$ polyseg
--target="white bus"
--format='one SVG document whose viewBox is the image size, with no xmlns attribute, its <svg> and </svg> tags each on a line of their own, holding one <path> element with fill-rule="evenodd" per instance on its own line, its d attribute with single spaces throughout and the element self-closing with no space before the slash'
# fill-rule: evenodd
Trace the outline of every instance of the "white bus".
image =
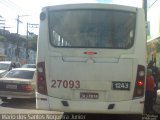
<svg viewBox="0 0 160 120">
<path fill-rule="evenodd" d="M 39 109 L 80 113 L 106 113 L 129 114 L 127 113 L 135 114 L 139 114 L 143 113 L 144 103 L 145 84 L 146 58 L 146 47 L 145 20 L 143 8 L 138 8 L 125 6 L 106 4 L 101 4 L 96 3 L 92 4 L 77 4 L 61 5 L 44 7 L 40 15 L 40 25 L 38 45 L 37 66 L 37 81 L 36 104 L 36 108 Z"/>
</svg>

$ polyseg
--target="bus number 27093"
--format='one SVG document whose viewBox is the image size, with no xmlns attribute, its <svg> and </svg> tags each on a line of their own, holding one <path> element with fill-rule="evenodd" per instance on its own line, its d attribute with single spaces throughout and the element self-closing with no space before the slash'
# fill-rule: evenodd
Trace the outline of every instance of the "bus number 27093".
<svg viewBox="0 0 160 120">
<path fill-rule="evenodd" d="M 80 88 L 80 81 L 78 80 L 73 81 L 75 80 L 52 80 L 52 83 L 51 88 Z"/>
</svg>

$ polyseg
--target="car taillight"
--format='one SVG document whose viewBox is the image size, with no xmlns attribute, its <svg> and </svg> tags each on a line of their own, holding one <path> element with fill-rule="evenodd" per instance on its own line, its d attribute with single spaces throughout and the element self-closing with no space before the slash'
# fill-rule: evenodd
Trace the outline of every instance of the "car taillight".
<svg viewBox="0 0 160 120">
<path fill-rule="evenodd" d="M 32 85 L 23 85 L 22 88 L 23 90 L 28 92 L 33 91 Z"/>
<path fill-rule="evenodd" d="M 45 70 L 45 63 L 43 62 L 39 62 L 37 65 L 37 91 L 41 94 L 47 95 L 48 94 L 47 91 L 46 79 Z"/>
<path fill-rule="evenodd" d="M 135 85 L 133 97 L 133 99 L 137 98 L 142 97 L 144 96 L 145 84 L 145 66 L 141 65 L 138 65 L 137 72 L 136 80 Z"/>
</svg>

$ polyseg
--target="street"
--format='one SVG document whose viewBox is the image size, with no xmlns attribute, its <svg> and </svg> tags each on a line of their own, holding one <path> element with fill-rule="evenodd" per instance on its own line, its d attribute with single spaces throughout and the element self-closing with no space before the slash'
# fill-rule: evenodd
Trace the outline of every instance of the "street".
<svg viewBox="0 0 160 120">
<path fill-rule="evenodd" d="M 158 90 L 157 93 L 157 100 L 155 105 L 154 106 L 154 110 L 158 113 L 156 114 L 160 114 L 160 90 Z"/>
<path fill-rule="evenodd" d="M 83 120 L 81 119 L 87 120 L 91 120 L 89 119 L 96 120 L 105 120 L 103 119 L 112 120 L 116 120 L 114 119 L 121 120 L 128 120 L 128 116 L 123 116 L 123 119 L 122 117 L 118 115 L 114 115 L 98 114 L 81 114 L 69 113 L 71 114 L 65 113 L 63 114 L 62 112 L 48 111 L 40 110 L 36 110 L 35 107 L 35 101 L 31 100 L 23 99 L 14 99 L 4 103 L 5 102 L 0 101 L 0 119 L 15 119 L 18 114 L 18 120 L 19 118 L 20 114 L 22 119 L 24 116 L 25 120 L 27 118 L 29 119 L 30 118 L 31 120 L 33 119 L 35 120 L 40 119 L 40 118 L 45 120 L 45 118 L 52 119 L 50 118 L 59 119 L 61 116 L 62 118 L 62 120 L 68 120 L 70 117 L 70 119 Z M 46 115 L 52 115 L 52 117 L 46 117 Z M 33 116 L 37 115 L 39 116 L 33 117 Z M 30 115 L 29 118 L 28 118 L 28 115 Z M 16 116 L 13 115 L 17 114 L 16 115 Z M 139 116 L 138 116 L 139 118 L 141 117 Z M 27 117 L 25 116 L 27 115 Z M 32 118 L 31 116 L 32 114 Z M 54 117 L 53 116 L 54 114 Z M 133 116 L 132 117 L 133 119 Z"/>
<path fill-rule="evenodd" d="M 11 119 L 21 119 L 19 118 L 23 119 L 21 120 L 26 119 L 36 120 L 41 119 L 43 120 L 48 119 L 54 119 L 52 120 L 60 119 L 61 116 L 62 118 L 62 120 L 74 119 L 79 120 L 91 120 L 89 119 L 96 120 L 137 120 L 135 119 L 140 120 L 142 119 L 142 116 L 138 115 L 126 116 L 128 115 L 123 116 L 119 115 L 115 115 L 97 114 L 81 114 L 69 113 L 71 114 L 66 113 L 53 111 L 37 110 L 35 108 L 35 102 L 34 100 L 20 99 L 11 99 L 11 100 L 7 102 L 2 102 L 0 99 L 0 119 L 6 120 Z M 158 91 L 158 96 L 157 103 L 154 107 L 157 113 L 160 113 L 160 91 Z"/>
<path fill-rule="evenodd" d="M 37 114 L 44 114 L 44 113 L 48 114 L 52 114 L 54 113 L 50 111 L 36 110 L 35 107 L 35 101 L 31 100 L 23 99 L 11 99 L 11 100 L 7 102 L 2 102 L 0 99 L 0 114 L 5 114 L 3 113 L 8 114 L 6 113 L 13 114 L 30 114 L 28 113 Z"/>
</svg>

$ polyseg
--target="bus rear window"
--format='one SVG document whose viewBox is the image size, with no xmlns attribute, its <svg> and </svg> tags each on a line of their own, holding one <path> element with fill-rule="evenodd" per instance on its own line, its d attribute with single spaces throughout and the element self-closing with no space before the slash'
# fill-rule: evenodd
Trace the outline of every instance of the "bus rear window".
<svg viewBox="0 0 160 120">
<path fill-rule="evenodd" d="M 87 9 L 85 10 L 70 10 L 50 11 L 49 14 L 49 30 L 50 40 L 51 44 L 55 47 L 76 48 L 102 48 L 121 49 L 127 49 L 133 46 L 135 32 L 136 18 L 136 13 L 123 11 L 107 10 L 93 10 Z"/>
</svg>

